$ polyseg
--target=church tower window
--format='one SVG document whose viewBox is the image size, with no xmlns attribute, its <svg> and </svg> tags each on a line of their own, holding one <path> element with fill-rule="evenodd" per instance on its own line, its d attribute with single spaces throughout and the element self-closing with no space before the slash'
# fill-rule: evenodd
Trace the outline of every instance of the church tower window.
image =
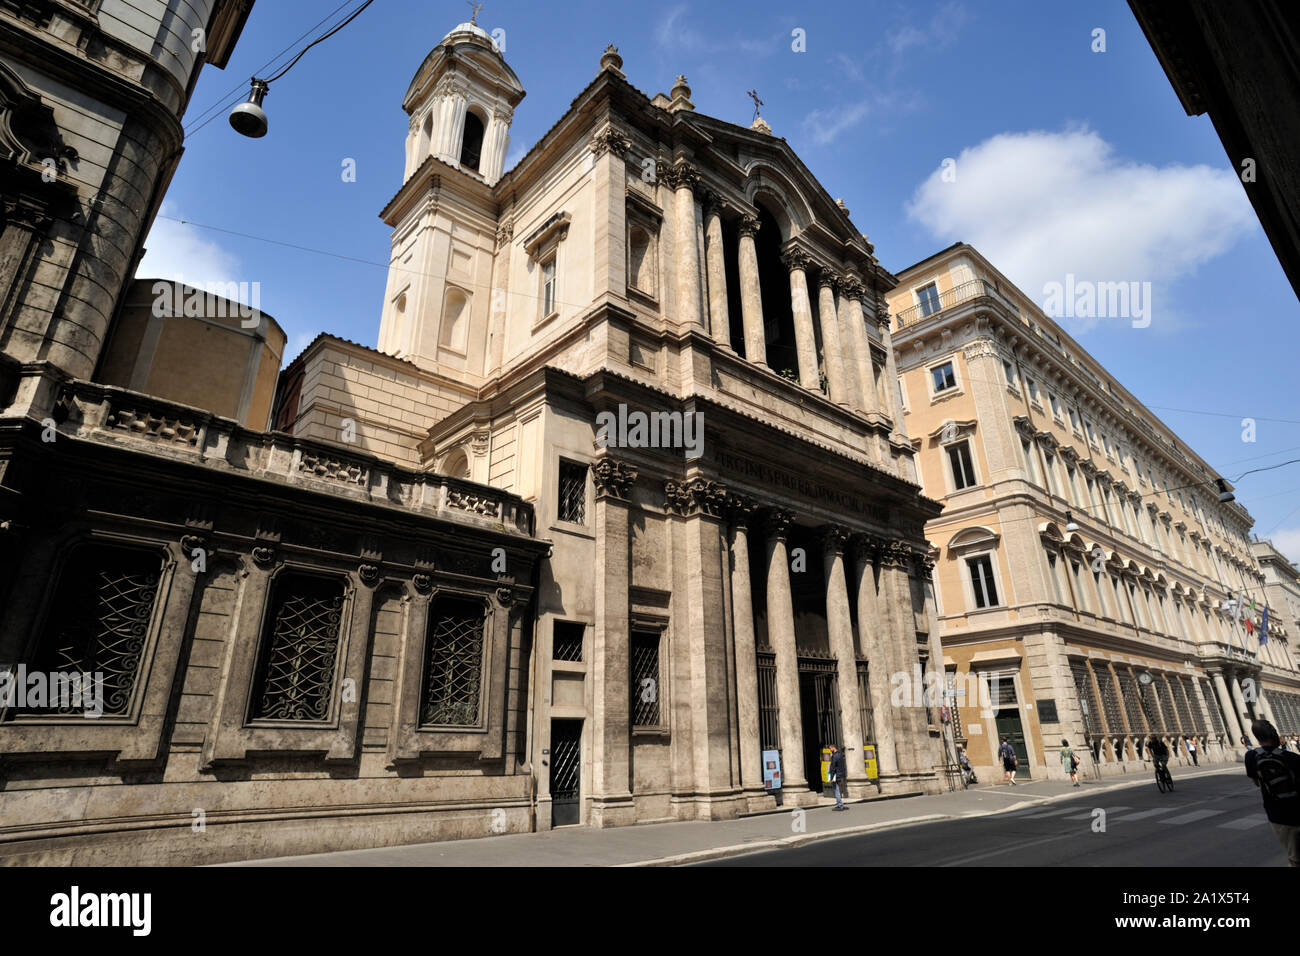
<svg viewBox="0 0 1300 956">
<path fill-rule="evenodd" d="M 467 111 L 465 120 L 460 158 L 460 164 L 465 168 L 478 172 L 485 131 L 483 120 L 472 111 Z"/>
</svg>

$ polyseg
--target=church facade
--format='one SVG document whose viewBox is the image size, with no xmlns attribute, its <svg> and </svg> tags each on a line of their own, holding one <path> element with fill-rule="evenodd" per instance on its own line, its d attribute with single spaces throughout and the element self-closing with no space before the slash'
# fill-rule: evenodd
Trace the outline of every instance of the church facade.
<svg viewBox="0 0 1300 956">
<path fill-rule="evenodd" d="M 748 128 L 697 113 L 685 78 L 652 98 L 629 84 L 616 49 L 607 48 L 595 78 L 520 163 L 504 171 L 510 122 L 525 90 L 486 32 L 470 22 L 450 32 L 419 67 L 402 102 L 409 122 L 403 183 L 381 214 L 394 231 L 391 264 L 375 349 L 323 334 L 284 371 L 274 426 L 297 436 L 354 446 L 406 467 L 487 484 L 534 507 L 537 535 L 553 548 L 538 570 L 526 758 L 536 781 L 536 825 L 616 826 L 649 820 L 724 818 L 777 805 L 805 805 L 820 798 L 822 749 L 833 742 L 847 751 L 851 794 L 936 791 L 947 761 L 940 701 L 919 692 L 942 667 L 924 523 L 941 510 L 922 494 L 895 384 L 886 295 L 897 283 L 838 202 L 760 117 Z"/>
</svg>

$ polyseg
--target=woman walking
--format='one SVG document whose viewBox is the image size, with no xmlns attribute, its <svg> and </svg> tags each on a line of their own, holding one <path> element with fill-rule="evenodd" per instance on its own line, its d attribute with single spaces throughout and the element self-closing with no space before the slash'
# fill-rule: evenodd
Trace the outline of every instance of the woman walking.
<svg viewBox="0 0 1300 956">
<path fill-rule="evenodd" d="M 1066 739 L 1063 739 L 1060 754 L 1063 766 L 1070 778 L 1074 787 L 1079 787 L 1078 775 L 1078 769 L 1079 761 Z"/>
</svg>

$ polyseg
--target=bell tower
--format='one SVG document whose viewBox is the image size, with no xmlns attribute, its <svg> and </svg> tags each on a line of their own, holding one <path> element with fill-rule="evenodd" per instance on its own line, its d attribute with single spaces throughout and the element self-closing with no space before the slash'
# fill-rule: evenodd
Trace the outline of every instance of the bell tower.
<svg viewBox="0 0 1300 956">
<path fill-rule="evenodd" d="M 402 188 L 380 216 L 393 228 L 392 255 L 377 348 L 434 370 L 470 379 L 483 374 L 486 352 L 488 313 L 496 239 L 496 200 L 492 191 L 503 175 L 513 111 L 526 93 L 492 37 L 473 21 L 459 24 L 425 57 L 404 96 L 403 107 L 410 118 Z"/>
</svg>

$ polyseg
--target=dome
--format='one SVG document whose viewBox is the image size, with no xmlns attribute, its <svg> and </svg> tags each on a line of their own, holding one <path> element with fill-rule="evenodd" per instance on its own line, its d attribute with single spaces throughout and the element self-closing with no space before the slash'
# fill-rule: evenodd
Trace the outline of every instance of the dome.
<svg viewBox="0 0 1300 956">
<path fill-rule="evenodd" d="M 468 32 L 481 37 L 491 42 L 491 38 L 489 34 L 476 24 L 469 22 L 464 22 L 457 26 L 444 37 L 442 42 L 446 43 L 448 39 L 459 33 Z"/>
</svg>

